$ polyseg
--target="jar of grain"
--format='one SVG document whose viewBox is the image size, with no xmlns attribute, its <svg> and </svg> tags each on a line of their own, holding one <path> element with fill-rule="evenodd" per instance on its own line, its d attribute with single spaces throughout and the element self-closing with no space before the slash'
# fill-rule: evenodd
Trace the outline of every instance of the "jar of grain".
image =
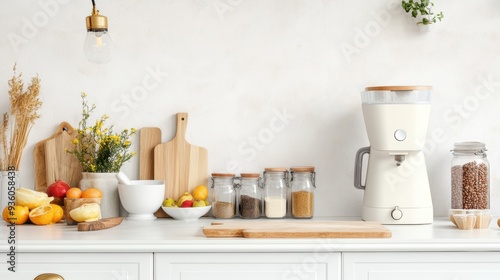
<svg viewBox="0 0 500 280">
<path fill-rule="evenodd" d="M 291 173 L 291 178 L 290 182 L 291 186 L 291 213 L 293 218 L 312 218 L 314 209 L 314 200 L 315 178 L 315 167 L 290 167 Z"/>
<path fill-rule="evenodd" d="M 234 181 L 235 175 L 226 173 L 212 173 L 212 213 L 215 218 L 223 219 L 232 218 L 235 216 L 235 201 L 236 197 L 235 192 L 235 186 Z"/>
<path fill-rule="evenodd" d="M 264 206 L 265 216 L 268 218 L 285 218 L 287 211 L 287 202 L 288 174 L 288 170 L 285 168 L 265 168 L 264 175 Z"/>
<path fill-rule="evenodd" d="M 462 142 L 460 143 L 455 143 L 454 148 L 452 151 L 454 157 L 451 163 L 451 199 L 452 209 L 489 209 L 489 198 L 490 192 L 489 181 L 489 163 L 486 157 L 486 152 L 485 144 L 480 142 Z"/>
<path fill-rule="evenodd" d="M 261 178 L 259 173 L 242 173 L 239 178 L 240 180 L 238 188 L 238 193 L 237 208 L 239 212 L 240 217 L 244 219 L 253 219 L 260 218 L 262 211 L 262 191 Z"/>
</svg>

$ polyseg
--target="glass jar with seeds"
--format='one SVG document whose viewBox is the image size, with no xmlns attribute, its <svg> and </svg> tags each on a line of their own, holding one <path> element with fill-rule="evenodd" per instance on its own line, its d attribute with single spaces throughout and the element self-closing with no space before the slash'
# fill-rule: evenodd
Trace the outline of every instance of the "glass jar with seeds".
<svg viewBox="0 0 500 280">
<path fill-rule="evenodd" d="M 223 219 L 233 218 L 235 215 L 235 209 L 236 211 L 235 202 L 236 197 L 234 185 L 235 174 L 223 173 L 212 173 L 212 213 L 214 218 Z"/>
<path fill-rule="evenodd" d="M 290 182 L 291 188 L 291 213 L 293 218 L 312 218 L 314 210 L 314 200 L 315 178 L 315 167 L 304 166 L 306 167 L 294 167 L 290 168 L 291 172 L 291 178 Z"/>
<path fill-rule="evenodd" d="M 256 219 L 261 217 L 262 213 L 262 193 L 261 178 L 259 173 L 241 173 L 239 179 L 237 207 L 240 217 L 244 219 Z"/>
<path fill-rule="evenodd" d="M 453 151 L 453 159 L 451 163 L 451 203 L 452 209 L 489 209 L 490 192 L 489 165 L 486 154 L 485 144 L 480 142 L 463 142 L 459 143 L 455 143 Z"/>
<path fill-rule="evenodd" d="M 266 218 L 284 218 L 287 213 L 287 199 L 288 177 L 288 170 L 285 168 L 265 168 L 264 175 L 264 210 Z"/>
</svg>

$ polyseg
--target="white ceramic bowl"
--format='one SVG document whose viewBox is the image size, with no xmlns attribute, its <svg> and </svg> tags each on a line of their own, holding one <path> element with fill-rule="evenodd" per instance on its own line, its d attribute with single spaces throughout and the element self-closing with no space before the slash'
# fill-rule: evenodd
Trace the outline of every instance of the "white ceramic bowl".
<svg viewBox="0 0 500 280">
<path fill-rule="evenodd" d="M 118 190 L 121 203 L 123 207 L 128 213 L 127 219 L 136 220 L 149 220 L 156 219 L 154 213 L 161 207 L 165 192 L 165 186 L 164 181 L 158 180 L 132 180 L 132 185 L 128 185 L 118 184 Z"/>
<path fill-rule="evenodd" d="M 187 221 L 196 220 L 203 216 L 204 215 L 210 210 L 211 206 L 199 207 L 163 207 L 162 205 L 162 209 L 171 217 L 177 220 L 182 220 Z"/>
</svg>

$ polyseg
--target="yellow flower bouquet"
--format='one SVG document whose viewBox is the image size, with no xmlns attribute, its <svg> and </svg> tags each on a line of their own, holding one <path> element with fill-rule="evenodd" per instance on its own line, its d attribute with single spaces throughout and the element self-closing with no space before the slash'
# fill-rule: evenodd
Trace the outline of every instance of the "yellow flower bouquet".
<svg viewBox="0 0 500 280">
<path fill-rule="evenodd" d="M 131 159 L 135 154 L 135 152 L 128 152 L 131 145 L 130 137 L 136 132 L 136 129 L 125 129 L 119 133 L 113 132 L 113 126 L 107 127 L 104 126 L 105 122 L 109 117 L 104 114 L 100 119 L 96 121 L 94 126 L 88 126 L 89 117 L 96 107 L 95 104 L 89 106 L 86 99 L 86 93 L 81 93 L 82 103 L 82 118 L 79 123 L 78 134 L 72 141 L 75 149 L 68 152 L 76 156 L 81 164 L 84 172 L 102 173 L 119 172 L 123 164 Z"/>
</svg>

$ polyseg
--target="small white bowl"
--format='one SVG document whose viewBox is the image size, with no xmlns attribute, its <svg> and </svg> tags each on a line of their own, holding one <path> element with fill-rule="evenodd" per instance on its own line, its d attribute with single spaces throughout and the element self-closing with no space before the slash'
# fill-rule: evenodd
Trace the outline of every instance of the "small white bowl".
<svg viewBox="0 0 500 280">
<path fill-rule="evenodd" d="M 165 192 L 165 186 L 164 181 L 158 180 L 133 180 L 131 185 L 118 184 L 118 190 L 121 203 L 124 208 L 128 213 L 127 219 L 134 220 L 152 220 L 157 218 L 153 215 L 162 205 Z"/>
<path fill-rule="evenodd" d="M 165 212 L 167 214 L 171 217 L 177 220 L 181 220 L 188 221 L 196 220 L 203 216 L 204 215 L 210 210 L 211 206 L 199 207 L 166 207 L 162 206 L 162 208 Z"/>
</svg>

